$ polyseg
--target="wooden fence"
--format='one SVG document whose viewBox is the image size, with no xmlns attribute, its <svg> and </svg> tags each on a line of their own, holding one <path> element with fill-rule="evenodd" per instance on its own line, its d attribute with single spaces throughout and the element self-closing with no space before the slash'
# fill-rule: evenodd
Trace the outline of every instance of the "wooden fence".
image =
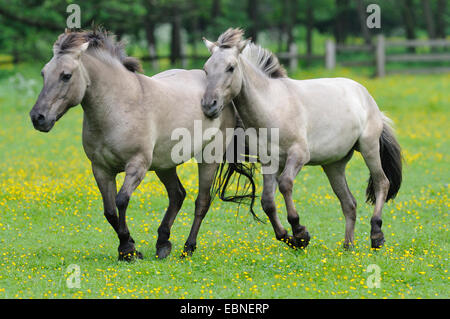
<svg viewBox="0 0 450 319">
<path fill-rule="evenodd" d="M 376 76 L 382 77 L 389 73 L 397 73 L 401 72 L 408 73 L 423 73 L 450 72 L 450 67 L 441 67 L 411 68 L 387 72 L 386 65 L 389 62 L 437 62 L 450 61 L 450 53 L 436 53 L 434 48 L 439 47 L 443 48 L 450 47 L 450 41 L 442 39 L 424 40 L 413 40 L 391 41 L 386 41 L 383 35 L 378 35 L 374 44 L 354 45 L 337 45 L 329 39 L 326 43 L 325 56 L 325 65 L 327 69 L 333 69 L 336 65 L 336 57 L 338 53 L 345 52 L 368 52 L 371 56 L 368 60 L 348 61 L 344 61 L 340 64 L 349 66 L 366 65 L 373 65 L 376 70 Z M 410 48 L 425 47 L 431 47 L 431 53 L 413 53 L 387 54 L 387 49 L 394 47 Z"/>
<path fill-rule="evenodd" d="M 303 61 L 309 62 L 315 60 L 323 60 L 324 56 L 323 55 L 303 54 L 299 54 L 297 45 L 293 42 L 289 47 L 289 52 L 284 52 L 276 53 L 276 56 L 281 60 L 287 61 L 287 65 L 289 69 L 289 70 L 294 71 L 298 69 L 298 61 L 302 60 Z"/>
<path fill-rule="evenodd" d="M 400 72 L 411 73 L 423 73 L 450 72 L 450 67 L 407 68 L 400 70 L 392 70 L 387 73 L 386 66 L 389 62 L 435 62 L 450 61 L 450 53 L 437 53 L 435 48 L 439 47 L 444 48 L 450 47 L 450 41 L 442 39 L 426 40 L 416 40 L 386 41 L 383 35 L 378 35 L 374 44 L 350 45 L 340 45 L 331 40 L 327 40 L 325 44 L 325 55 L 298 54 L 298 46 L 294 43 L 290 45 L 288 52 L 283 52 L 277 53 L 278 58 L 285 63 L 291 71 L 298 70 L 298 61 L 315 61 L 320 60 L 324 61 L 326 69 L 335 69 L 337 62 L 337 56 L 341 54 L 363 52 L 367 53 L 368 58 L 364 59 L 342 61 L 338 64 L 350 67 L 361 66 L 373 66 L 375 69 L 375 76 L 384 77 L 388 73 L 396 73 Z M 414 53 L 388 54 L 386 49 L 395 47 L 408 48 L 427 47 L 431 48 L 430 53 Z M 206 61 L 210 56 L 196 55 L 189 55 L 183 54 L 180 59 L 181 65 L 183 68 L 187 67 L 187 60 L 199 60 Z M 158 59 L 169 59 L 171 56 L 155 56 L 153 57 L 144 57 L 143 60 L 151 61 L 154 69 L 158 68 Z"/>
</svg>

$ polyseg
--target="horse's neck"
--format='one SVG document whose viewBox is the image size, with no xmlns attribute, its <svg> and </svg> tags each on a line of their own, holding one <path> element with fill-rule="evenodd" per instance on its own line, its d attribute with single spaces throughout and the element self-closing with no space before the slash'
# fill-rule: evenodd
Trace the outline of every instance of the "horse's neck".
<svg viewBox="0 0 450 319">
<path fill-rule="evenodd" d="M 251 127 L 255 128 L 270 127 L 270 123 L 271 114 L 273 110 L 267 102 L 269 99 L 268 89 L 270 84 L 270 79 L 259 71 L 246 58 L 241 58 L 240 61 L 243 77 L 243 81 L 241 90 L 237 97 L 234 100 L 238 112 L 244 123 L 245 127 Z"/>
<path fill-rule="evenodd" d="M 86 56 L 83 60 L 83 64 L 89 79 L 89 85 L 86 90 L 85 95 L 81 104 L 85 114 L 85 119 L 89 121 L 94 126 L 101 128 L 103 124 L 110 120 L 116 122 L 115 117 L 120 116 L 121 112 L 117 112 L 119 108 L 128 107 L 140 98 L 141 92 L 141 88 L 138 82 L 136 75 L 119 66 L 112 66 L 91 56 Z M 133 85 L 134 82 L 138 85 Z"/>
</svg>

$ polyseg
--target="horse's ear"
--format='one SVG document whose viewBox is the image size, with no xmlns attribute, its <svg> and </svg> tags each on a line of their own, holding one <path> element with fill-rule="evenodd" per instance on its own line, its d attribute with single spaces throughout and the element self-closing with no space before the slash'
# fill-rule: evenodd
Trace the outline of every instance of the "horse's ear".
<svg viewBox="0 0 450 319">
<path fill-rule="evenodd" d="M 237 44 L 237 47 L 240 54 L 243 50 L 247 45 L 247 44 L 251 42 L 251 38 L 248 38 L 248 39 L 241 41 Z"/>
<path fill-rule="evenodd" d="M 86 51 L 89 46 L 89 42 L 89 41 L 82 44 L 77 48 L 79 49 L 75 49 L 74 52 L 76 58 L 79 58 L 82 54 L 82 53 Z"/>
<path fill-rule="evenodd" d="M 208 40 L 204 37 L 202 39 L 208 49 L 211 54 L 212 54 L 217 47 L 216 43 L 214 43 Z"/>
<path fill-rule="evenodd" d="M 82 52 L 86 51 L 89 45 L 89 42 L 87 42 L 83 43 L 80 47 L 80 52 Z"/>
</svg>

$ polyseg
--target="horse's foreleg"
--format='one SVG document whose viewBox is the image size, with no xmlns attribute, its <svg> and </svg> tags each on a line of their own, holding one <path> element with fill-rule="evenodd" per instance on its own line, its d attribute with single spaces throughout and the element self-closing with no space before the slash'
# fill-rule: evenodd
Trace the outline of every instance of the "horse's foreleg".
<svg viewBox="0 0 450 319">
<path fill-rule="evenodd" d="M 116 232 L 118 233 L 119 226 L 119 222 L 116 209 L 115 202 L 115 197 L 117 196 L 117 192 L 115 178 L 115 174 L 112 174 L 104 169 L 93 164 L 92 169 L 96 182 L 102 196 L 104 209 L 104 215 L 107 220 Z"/>
<path fill-rule="evenodd" d="M 164 185 L 167 191 L 169 199 L 169 205 L 159 228 L 158 229 L 158 237 L 156 245 L 156 257 L 160 259 L 166 258 L 170 254 L 172 245 L 169 240 L 171 227 L 183 203 L 186 193 L 180 181 L 176 172 L 176 167 L 171 169 L 162 171 L 156 171 L 156 174 Z"/>
<path fill-rule="evenodd" d="M 277 184 L 275 175 L 263 174 L 263 190 L 261 198 L 261 205 L 264 211 L 268 217 L 270 221 L 275 232 L 276 238 L 279 240 L 285 240 L 288 234 L 286 229 L 284 228 L 279 219 L 277 213 L 275 201 L 275 197 L 274 199 Z"/>
<path fill-rule="evenodd" d="M 346 180 L 345 173 L 345 168 L 349 158 L 345 158 L 347 159 L 331 164 L 322 166 L 329 180 L 331 186 L 334 192 L 338 198 L 340 202 L 341 206 L 345 219 L 345 235 L 344 248 L 350 248 L 353 244 L 354 236 L 354 232 L 356 217 L 356 201 L 350 191 Z"/>
<path fill-rule="evenodd" d="M 286 240 L 289 246 L 300 248 L 305 248 L 308 244 L 310 240 L 310 237 L 306 227 L 301 225 L 299 221 L 299 217 L 294 204 L 292 196 L 294 179 L 302 167 L 309 159 L 301 152 L 296 153 L 292 152 L 288 156 L 284 170 L 278 178 L 279 189 L 283 196 L 284 197 L 287 210 L 288 220 L 292 228 L 293 233 L 292 237 L 288 236 Z"/>
<path fill-rule="evenodd" d="M 118 233 L 120 244 L 118 249 L 119 253 L 119 260 L 124 260 L 129 261 L 135 258 L 142 259 L 142 254 L 135 249 L 134 241 L 131 237 L 126 222 L 126 212 L 131 195 L 133 192 L 139 185 L 145 176 L 148 169 L 148 165 L 146 165 L 141 161 L 134 161 L 128 163 L 125 168 L 125 180 L 116 198 L 116 203 L 119 213 L 119 220 Z"/>
<path fill-rule="evenodd" d="M 199 163 L 198 167 L 199 173 L 199 189 L 197 198 L 195 202 L 195 214 L 194 219 L 189 236 L 184 246 L 184 251 L 182 256 L 192 255 L 192 254 L 196 248 L 196 242 L 198 233 L 202 222 L 210 206 L 211 201 L 211 197 L 210 192 L 211 186 L 214 180 L 215 172 L 219 164 L 213 163 L 214 164 Z"/>
</svg>

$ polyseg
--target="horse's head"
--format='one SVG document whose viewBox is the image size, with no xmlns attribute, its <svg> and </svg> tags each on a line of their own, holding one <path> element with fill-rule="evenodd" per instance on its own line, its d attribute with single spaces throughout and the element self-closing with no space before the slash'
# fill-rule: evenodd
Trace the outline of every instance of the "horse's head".
<svg viewBox="0 0 450 319">
<path fill-rule="evenodd" d="M 242 40 L 243 31 L 240 29 L 232 29 L 230 28 L 219 37 L 218 41 L 214 43 L 203 38 L 204 42 L 211 54 L 211 56 L 204 65 L 204 69 L 207 79 L 207 87 L 201 103 L 204 114 L 208 117 L 215 118 L 219 116 L 224 106 L 230 103 L 241 91 L 243 77 L 239 65 L 239 55 L 245 47 L 249 40 Z"/>
<path fill-rule="evenodd" d="M 66 32 L 59 37 L 53 47 L 53 57 L 44 67 L 41 72 L 44 83 L 43 87 L 35 104 L 30 112 L 31 121 L 36 129 L 43 132 L 47 132 L 51 130 L 57 120 L 65 114 L 68 109 L 81 103 L 90 80 L 81 62 L 81 57 L 84 51 L 88 48 L 89 42 L 84 41 L 82 38 L 74 36 L 75 33 Z"/>
</svg>

